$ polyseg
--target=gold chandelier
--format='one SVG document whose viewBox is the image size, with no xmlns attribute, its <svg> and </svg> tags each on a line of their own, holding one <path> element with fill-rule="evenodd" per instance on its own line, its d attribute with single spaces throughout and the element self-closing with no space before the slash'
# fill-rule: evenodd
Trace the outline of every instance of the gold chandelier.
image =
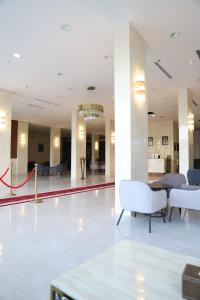
<svg viewBox="0 0 200 300">
<path fill-rule="evenodd" d="M 84 120 L 94 120 L 100 118 L 102 118 L 104 113 L 104 109 L 102 105 L 94 103 L 87 103 L 83 104 L 80 104 L 78 109 L 79 115 L 80 116 L 84 118 Z M 91 86 L 87 88 L 87 90 L 92 91 L 96 90 L 95 89 L 95 87 Z"/>
</svg>

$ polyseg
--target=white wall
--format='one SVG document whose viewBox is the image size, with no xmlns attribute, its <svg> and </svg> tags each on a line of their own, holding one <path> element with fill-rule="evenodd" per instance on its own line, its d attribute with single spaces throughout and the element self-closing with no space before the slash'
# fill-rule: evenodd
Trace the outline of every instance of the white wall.
<svg viewBox="0 0 200 300">
<path fill-rule="evenodd" d="M 106 151 L 105 156 L 106 160 L 105 171 L 105 175 L 111 177 L 109 176 L 113 177 L 115 173 L 115 131 L 114 120 L 108 119 L 106 119 L 105 124 L 105 145 Z"/>
</svg>

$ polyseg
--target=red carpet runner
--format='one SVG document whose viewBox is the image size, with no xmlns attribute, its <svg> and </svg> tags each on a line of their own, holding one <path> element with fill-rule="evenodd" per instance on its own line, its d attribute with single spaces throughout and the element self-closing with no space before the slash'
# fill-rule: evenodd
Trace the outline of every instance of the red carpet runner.
<svg viewBox="0 0 200 300">
<path fill-rule="evenodd" d="M 115 183 L 113 182 L 110 182 L 106 183 L 102 183 L 84 186 L 77 187 L 59 190 L 54 191 L 44 192 L 38 193 L 38 198 L 41 199 L 50 198 L 54 197 L 67 195 L 84 192 L 100 189 L 109 188 L 109 187 L 113 187 Z M 4 206 L 7 205 L 20 203 L 24 202 L 28 202 L 34 199 L 35 194 L 30 194 L 28 195 L 22 195 L 11 197 L 4 198 L 0 199 L 0 206 Z"/>
</svg>

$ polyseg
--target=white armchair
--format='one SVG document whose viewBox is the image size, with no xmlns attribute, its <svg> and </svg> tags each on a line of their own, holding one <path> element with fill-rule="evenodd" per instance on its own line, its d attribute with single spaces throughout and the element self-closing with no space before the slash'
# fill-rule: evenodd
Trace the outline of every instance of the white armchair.
<svg viewBox="0 0 200 300">
<path fill-rule="evenodd" d="M 163 209 L 165 209 L 167 204 L 167 194 L 165 190 L 156 191 L 152 191 L 148 185 L 142 182 L 138 181 L 126 180 L 122 180 L 120 183 L 119 192 L 122 211 L 120 215 L 117 224 L 118 226 L 125 209 L 126 210 L 140 213 L 148 214 L 149 218 L 149 234 L 151 231 L 151 214 L 161 210 L 164 223 L 165 221 L 165 217 Z"/>
<path fill-rule="evenodd" d="M 175 208 L 179 208 L 195 210 L 200 210 L 200 189 L 196 190 L 190 190 L 176 189 L 172 189 L 170 193 L 169 204 L 171 208 L 170 214 L 169 221 L 171 221 L 173 209 Z"/>
</svg>

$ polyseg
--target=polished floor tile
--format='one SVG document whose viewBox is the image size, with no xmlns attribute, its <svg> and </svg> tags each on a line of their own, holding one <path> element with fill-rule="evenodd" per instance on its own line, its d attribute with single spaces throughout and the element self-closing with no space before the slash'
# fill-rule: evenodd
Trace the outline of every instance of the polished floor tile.
<svg viewBox="0 0 200 300">
<path fill-rule="evenodd" d="M 136 218 L 124 215 L 119 227 L 116 226 L 116 220 L 114 208 L 114 188 L 110 188 L 100 190 L 71 195 L 63 197 L 44 200 L 41 204 L 35 205 L 28 203 L 9 206 L 0 208 L 0 299 L 5 300 L 21 300 L 25 299 L 34 300 L 45 300 L 49 299 L 49 283 L 55 278 L 111 246 L 124 239 L 129 239 L 196 257 L 200 257 L 200 234 L 199 230 L 200 220 L 200 214 L 192 212 L 186 214 L 185 220 L 181 219 L 177 211 L 171 223 L 163 223 L 161 219 L 153 218 L 152 227 L 152 234 L 148 234 L 148 219 L 143 215 L 138 215 Z"/>
</svg>

